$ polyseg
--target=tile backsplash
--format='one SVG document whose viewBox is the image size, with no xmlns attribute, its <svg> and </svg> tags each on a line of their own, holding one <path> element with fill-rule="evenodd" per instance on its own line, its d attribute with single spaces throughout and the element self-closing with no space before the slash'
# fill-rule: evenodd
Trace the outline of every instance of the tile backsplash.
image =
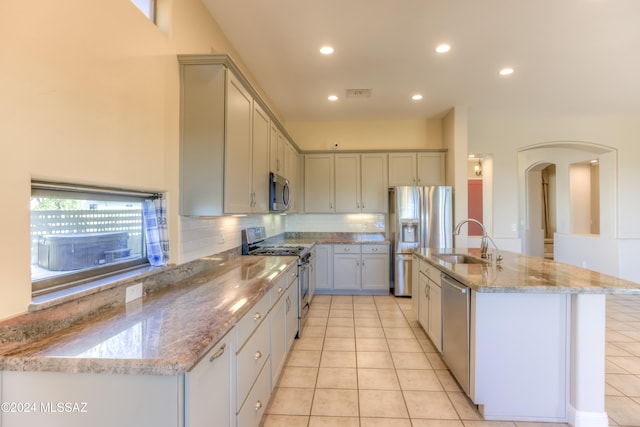
<svg viewBox="0 0 640 427">
<path fill-rule="evenodd" d="M 269 214 L 243 217 L 214 217 L 210 218 L 180 217 L 180 258 L 179 263 L 185 263 L 206 256 L 235 248 L 241 245 L 241 230 L 248 227 L 264 226 L 269 237 L 285 232 L 338 232 L 379 233 L 385 231 L 385 215 L 381 214 L 296 214 L 290 215 Z"/>
</svg>

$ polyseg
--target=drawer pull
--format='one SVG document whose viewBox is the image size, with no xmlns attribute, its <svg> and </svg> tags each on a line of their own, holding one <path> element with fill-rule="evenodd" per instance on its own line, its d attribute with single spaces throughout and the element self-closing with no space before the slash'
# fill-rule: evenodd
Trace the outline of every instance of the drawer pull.
<svg viewBox="0 0 640 427">
<path fill-rule="evenodd" d="M 260 351 L 256 351 L 256 353 L 254 355 L 254 360 L 258 360 L 262 357 L 262 353 Z"/>
<path fill-rule="evenodd" d="M 349 252 L 350 250 L 350 248 L 345 248 L 344 250 L 345 252 Z"/>
<path fill-rule="evenodd" d="M 378 250 L 378 248 L 374 248 L 376 247 L 372 248 L 372 252 L 377 252 Z"/>
<path fill-rule="evenodd" d="M 259 400 L 258 400 L 255 405 L 255 410 L 257 411 L 261 409 L 263 405 L 261 401 Z"/>
<path fill-rule="evenodd" d="M 210 360 L 210 362 L 212 362 L 223 355 L 226 347 L 226 344 L 223 344 L 220 349 L 218 349 L 215 353 L 211 355 Z"/>
<path fill-rule="evenodd" d="M 254 316 L 254 320 L 259 320 L 261 318 L 261 314 L 258 312 L 256 312 Z"/>
<path fill-rule="evenodd" d="M 284 289 L 282 288 L 284 287 L 279 287 L 278 289 L 278 293 L 282 293 Z"/>
</svg>

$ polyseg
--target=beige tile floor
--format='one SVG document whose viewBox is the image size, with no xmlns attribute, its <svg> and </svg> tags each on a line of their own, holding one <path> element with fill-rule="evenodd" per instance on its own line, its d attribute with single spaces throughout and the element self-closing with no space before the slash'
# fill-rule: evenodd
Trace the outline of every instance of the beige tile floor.
<svg viewBox="0 0 640 427">
<path fill-rule="evenodd" d="M 411 299 L 386 296 L 315 296 L 309 318 L 302 338 L 295 342 L 263 420 L 264 427 L 319 427 L 324 426 L 383 427 L 554 427 L 566 424 L 542 424 L 519 422 L 486 422 L 460 389 L 417 321 L 411 307 Z M 609 297 L 607 304 L 607 375 L 606 404 L 611 426 L 640 426 L 640 309 L 640 297 Z"/>
</svg>

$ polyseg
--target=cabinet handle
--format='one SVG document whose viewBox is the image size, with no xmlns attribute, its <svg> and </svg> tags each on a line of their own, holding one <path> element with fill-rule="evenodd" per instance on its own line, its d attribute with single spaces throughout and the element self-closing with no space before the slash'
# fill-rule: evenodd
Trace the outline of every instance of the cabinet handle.
<svg viewBox="0 0 640 427">
<path fill-rule="evenodd" d="M 255 405 L 255 410 L 257 411 L 261 409 L 263 405 L 261 401 L 258 400 Z"/>
<path fill-rule="evenodd" d="M 225 343 L 213 354 L 212 354 L 210 358 L 210 362 L 212 362 L 217 359 L 223 355 L 226 347 L 226 343 Z"/>
<path fill-rule="evenodd" d="M 371 249 L 373 253 L 374 252 L 377 252 L 378 250 L 378 248 L 375 248 L 375 247 Z"/>
<path fill-rule="evenodd" d="M 254 355 L 254 360 L 258 360 L 262 357 L 262 353 L 260 351 L 256 351 L 256 353 Z"/>
<path fill-rule="evenodd" d="M 254 316 L 254 320 L 256 320 L 256 321 L 260 319 L 261 318 L 261 314 L 258 312 L 256 312 Z"/>
<path fill-rule="evenodd" d="M 349 252 L 350 250 L 350 248 L 344 248 L 345 253 L 346 252 Z"/>
<path fill-rule="evenodd" d="M 282 288 L 284 287 L 279 287 L 278 289 L 278 293 L 282 293 L 284 289 Z"/>
</svg>

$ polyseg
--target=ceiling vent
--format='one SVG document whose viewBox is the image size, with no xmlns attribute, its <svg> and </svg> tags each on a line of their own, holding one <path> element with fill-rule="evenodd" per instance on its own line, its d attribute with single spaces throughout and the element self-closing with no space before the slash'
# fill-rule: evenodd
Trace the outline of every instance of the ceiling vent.
<svg viewBox="0 0 640 427">
<path fill-rule="evenodd" d="M 371 96 L 371 89 L 347 89 L 346 92 L 346 98 L 370 98 Z"/>
</svg>

